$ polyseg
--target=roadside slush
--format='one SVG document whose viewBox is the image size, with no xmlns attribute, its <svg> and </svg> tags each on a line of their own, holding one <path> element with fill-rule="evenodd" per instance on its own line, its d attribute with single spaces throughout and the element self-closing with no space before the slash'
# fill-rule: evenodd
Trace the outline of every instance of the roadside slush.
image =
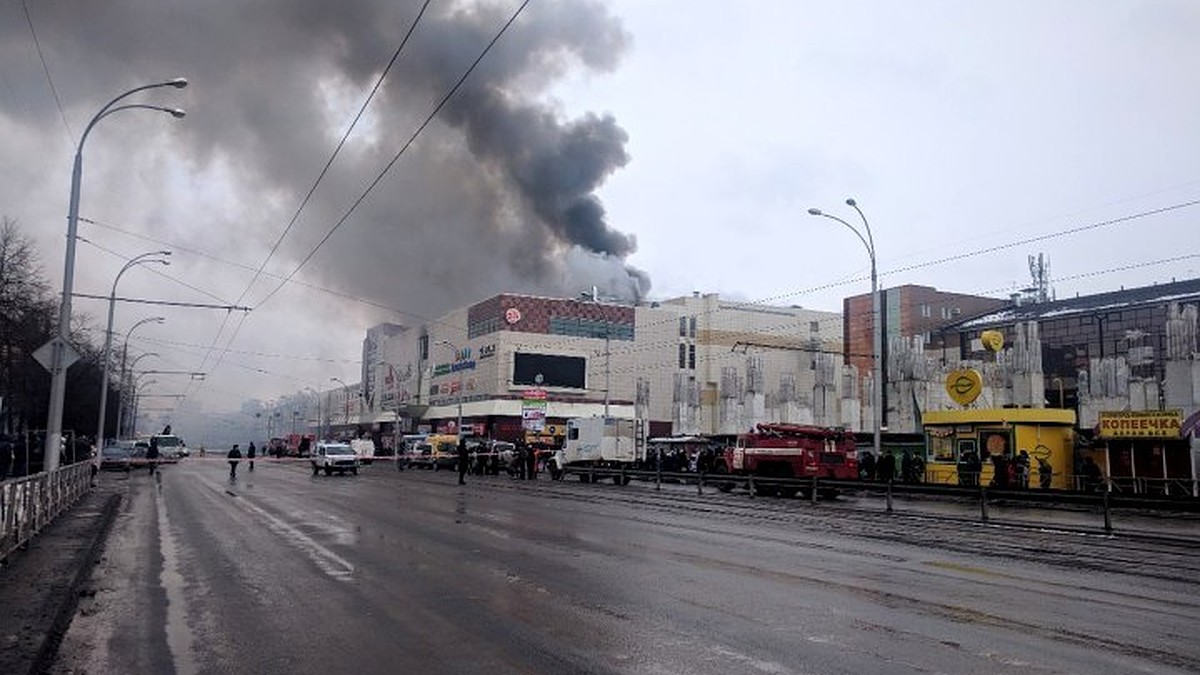
<svg viewBox="0 0 1200 675">
<path fill-rule="evenodd" d="M 0 567 L 0 663 L 0 673 L 42 673 L 52 665 L 59 645 L 74 615 L 91 570 L 102 554 L 107 536 L 129 485 L 128 475 L 102 474 L 98 479 L 98 484 L 62 515 L 31 540 L 25 549 L 15 551 Z"/>
</svg>

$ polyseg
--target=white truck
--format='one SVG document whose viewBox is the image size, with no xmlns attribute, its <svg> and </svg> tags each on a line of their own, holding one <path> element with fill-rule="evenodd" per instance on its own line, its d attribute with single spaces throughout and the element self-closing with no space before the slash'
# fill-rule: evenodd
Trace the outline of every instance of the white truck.
<svg viewBox="0 0 1200 675">
<path fill-rule="evenodd" d="M 633 420 L 610 417 L 571 418 L 567 422 L 566 437 L 562 449 L 555 452 L 547 462 L 547 468 L 555 480 L 561 479 L 566 468 L 634 469 L 638 460 L 635 436 L 635 425 Z M 629 476 L 615 475 L 612 480 L 619 484 L 629 483 Z M 591 473 L 580 473 L 581 482 L 589 482 L 592 478 Z"/>
</svg>

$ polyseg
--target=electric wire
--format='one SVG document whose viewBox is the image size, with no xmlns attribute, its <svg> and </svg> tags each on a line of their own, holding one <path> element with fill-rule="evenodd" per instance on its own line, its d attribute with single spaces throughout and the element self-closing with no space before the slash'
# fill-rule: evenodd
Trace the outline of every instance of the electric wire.
<svg viewBox="0 0 1200 675">
<path fill-rule="evenodd" d="M 414 33 L 431 0 L 425 0 L 388 63 L 377 79 L 372 89 L 361 105 L 358 111 L 329 158 L 293 215 L 283 233 L 279 236 L 252 279 L 239 297 L 238 302 L 242 301 L 261 276 L 262 271 L 278 249 L 286 235 L 292 230 L 301 213 L 308 203 L 364 114 L 367 108 L 381 87 L 384 80 Z M 237 338 L 248 317 L 244 314 L 242 319 L 234 329 L 225 344 L 225 348 L 231 346 Z M 212 348 L 203 361 L 207 363 L 212 351 L 220 340 L 227 322 L 226 318 L 214 338 Z M 298 266 L 287 278 L 288 281 L 299 270 Z M 218 364 L 223 357 L 224 352 L 216 358 Z"/>
<path fill-rule="evenodd" d="M 382 181 L 392 168 L 414 143 L 466 81 L 495 45 L 519 17 L 531 0 L 524 0 L 507 21 L 483 49 L 472 63 L 413 133 L 408 140 L 352 203 L 345 213 L 340 217 L 324 236 L 295 267 L 275 289 L 257 303 L 255 307 L 260 307 L 274 297 L 312 258 L 349 218 Z"/>
<path fill-rule="evenodd" d="M 41 45 L 25 0 L 21 0 L 21 4 L 28 27 L 33 39 L 36 51 L 40 60 L 44 74 L 67 134 L 70 145 L 74 146 L 76 142 L 75 137 L 64 111 L 61 100 L 52 79 Z"/>
</svg>

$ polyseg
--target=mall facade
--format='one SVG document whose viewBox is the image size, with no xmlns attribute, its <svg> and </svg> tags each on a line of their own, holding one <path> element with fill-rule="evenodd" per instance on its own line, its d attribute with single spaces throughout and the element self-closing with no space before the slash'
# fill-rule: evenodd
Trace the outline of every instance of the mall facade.
<svg viewBox="0 0 1200 675">
<path fill-rule="evenodd" d="M 383 324 L 370 329 L 365 340 L 362 384 L 324 393 L 326 414 L 334 430 L 387 435 L 421 432 L 453 432 L 459 423 L 470 433 L 501 439 L 516 439 L 532 426 L 544 426 L 545 433 L 556 434 L 567 418 L 607 414 L 637 420 L 646 436 L 694 433 L 731 434 L 769 420 L 833 424 L 837 420 L 842 364 L 842 321 L 839 313 L 726 301 L 715 294 L 699 294 L 635 305 L 590 298 L 559 298 L 514 294 L 499 294 L 417 326 Z"/>
</svg>

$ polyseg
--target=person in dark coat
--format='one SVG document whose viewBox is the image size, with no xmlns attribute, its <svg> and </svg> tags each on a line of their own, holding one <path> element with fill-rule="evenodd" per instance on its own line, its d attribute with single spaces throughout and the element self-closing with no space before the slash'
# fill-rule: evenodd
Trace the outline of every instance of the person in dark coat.
<svg viewBox="0 0 1200 675">
<path fill-rule="evenodd" d="M 895 457 L 891 450 L 885 450 L 882 456 L 878 461 L 876 466 L 877 470 L 877 475 L 879 482 L 886 483 L 892 482 L 895 477 L 896 469 L 896 464 Z"/>
<path fill-rule="evenodd" d="M 1017 485 L 1023 489 L 1029 488 L 1029 483 L 1031 472 L 1031 459 L 1027 450 L 1021 449 L 1015 461 L 1015 472 Z"/>
<path fill-rule="evenodd" d="M 250 442 L 247 450 L 246 457 L 248 461 L 248 470 L 252 472 L 254 469 L 254 462 L 256 455 L 256 447 L 254 443 Z"/>
<path fill-rule="evenodd" d="M 462 485 L 465 484 L 465 476 L 469 468 L 469 464 L 470 456 L 465 437 L 460 437 L 457 448 L 458 484 Z"/>
<path fill-rule="evenodd" d="M 1009 486 L 1009 474 L 1011 461 L 1007 456 L 998 453 L 991 456 L 993 466 L 993 475 L 991 483 L 991 487 L 998 489 L 1007 489 Z"/>
<path fill-rule="evenodd" d="M 158 461 L 160 455 L 158 445 L 157 437 L 152 436 L 149 442 L 149 447 L 146 453 L 147 464 L 150 475 L 155 472 Z"/>
<path fill-rule="evenodd" d="M 298 455 L 301 457 L 306 457 L 309 455 L 311 448 L 311 443 L 308 436 L 301 437 L 298 447 Z"/>
<path fill-rule="evenodd" d="M 979 485 L 979 476 L 981 469 L 981 462 L 977 454 L 972 450 L 964 450 L 960 456 L 958 466 L 958 477 L 960 485 L 973 487 Z"/>
<path fill-rule="evenodd" d="M 905 483 L 911 483 L 915 482 L 913 472 L 914 468 L 913 463 L 913 456 L 911 452 L 906 452 L 902 454 L 901 463 L 901 480 Z"/>
<path fill-rule="evenodd" d="M 1084 460 L 1081 470 L 1083 477 L 1083 486 L 1086 491 L 1095 491 L 1103 484 L 1103 473 L 1099 466 L 1095 462 L 1091 456 L 1087 456 Z"/>
<path fill-rule="evenodd" d="M 237 467 L 242 455 L 238 444 L 234 444 L 228 454 L 227 457 L 230 467 L 230 480 L 236 480 Z"/>
<path fill-rule="evenodd" d="M 860 459 L 859 466 L 860 478 L 865 481 L 871 481 L 875 478 L 876 463 L 874 454 L 870 451 L 865 451 Z"/>
<path fill-rule="evenodd" d="M 519 439 L 515 445 L 515 454 L 514 461 L 516 465 L 516 477 L 522 480 L 526 480 L 527 461 L 528 449 L 524 440 Z"/>
</svg>

